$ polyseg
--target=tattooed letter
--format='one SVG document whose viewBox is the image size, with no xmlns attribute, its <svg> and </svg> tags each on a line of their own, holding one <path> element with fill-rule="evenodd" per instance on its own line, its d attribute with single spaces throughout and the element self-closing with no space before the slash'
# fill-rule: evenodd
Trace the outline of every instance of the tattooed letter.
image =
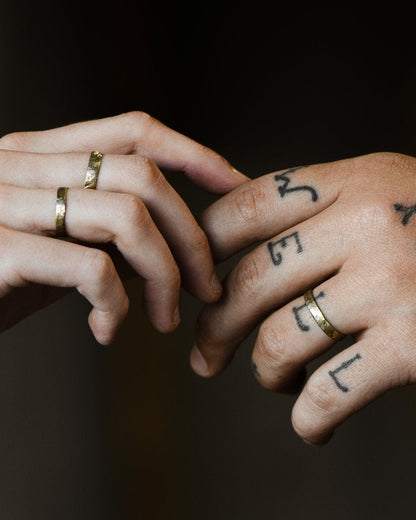
<svg viewBox="0 0 416 520">
<path fill-rule="evenodd" d="M 293 307 L 292 309 L 298 326 L 302 331 L 309 331 L 310 329 L 309 325 L 303 323 L 301 316 L 301 312 L 302 310 L 307 308 L 306 304 L 305 303 L 297 307 Z M 324 296 L 324 292 L 322 291 L 314 298 L 316 299 L 320 298 Z"/>
<path fill-rule="evenodd" d="M 277 266 L 281 264 L 283 259 L 283 255 L 280 251 L 287 247 L 289 240 L 293 239 L 297 246 L 297 253 L 301 253 L 303 251 L 303 247 L 300 240 L 298 232 L 293 232 L 295 233 L 290 234 L 276 241 L 272 241 L 268 243 L 268 247 L 273 263 Z"/>
<path fill-rule="evenodd" d="M 410 206 L 411 207 L 404 206 L 400 204 L 394 204 L 394 207 L 396 211 L 404 213 L 403 217 L 402 218 L 402 223 L 403 225 L 407 225 L 410 219 L 416 212 L 416 205 Z"/>
<path fill-rule="evenodd" d="M 317 192 L 313 187 L 306 185 L 297 186 L 293 187 L 288 187 L 291 182 L 290 174 L 304 167 L 296 167 L 288 170 L 280 174 L 276 174 L 274 178 L 276 182 L 282 182 L 284 183 L 278 186 L 278 191 L 281 197 L 284 198 L 286 194 L 297 191 L 306 191 L 310 192 L 311 198 L 314 203 L 318 200 L 318 196 Z"/>
<path fill-rule="evenodd" d="M 357 354 L 356 356 L 349 360 L 343 363 L 337 368 L 333 371 L 329 371 L 329 374 L 332 378 L 339 389 L 343 392 L 348 392 L 349 388 L 341 383 L 337 375 L 339 372 L 346 369 L 353 363 L 357 360 L 361 359 L 361 355 Z"/>
</svg>

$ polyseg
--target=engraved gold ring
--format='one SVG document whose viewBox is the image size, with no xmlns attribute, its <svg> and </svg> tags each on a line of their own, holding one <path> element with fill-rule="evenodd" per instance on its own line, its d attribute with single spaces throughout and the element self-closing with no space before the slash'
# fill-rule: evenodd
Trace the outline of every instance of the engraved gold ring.
<svg viewBox="0 0 416 520">
<path fill-rule="evenodd" d="M 60 187 L 57 189 L 56 206 L 56 216 L 55 220 L 56 224 L 56 237 L 62 237 L 66 235 L 65 224 L 66 209 L 67 195 L 68 187 Z"/>
<path fill-rule="evenodd" d="M 103 153 L 96 151 L 92 151 L 90 155 L 89 162 L 86 174 L 84 185 L 84 189 L 96 189 L 98 178 L 99 173 L 103 156 Z"/>
<path fill-rule="evenodd" d="M 341 339 L 344 335 L 335 329 L 325 316 L 317 303 L 315 298 L 313 294 L 313 290 L 309 288 L 304 294 L 304 300 L 306 305 L 314 320 L 324 333 L 332 339 L 337 340 Z"/>
</svg>

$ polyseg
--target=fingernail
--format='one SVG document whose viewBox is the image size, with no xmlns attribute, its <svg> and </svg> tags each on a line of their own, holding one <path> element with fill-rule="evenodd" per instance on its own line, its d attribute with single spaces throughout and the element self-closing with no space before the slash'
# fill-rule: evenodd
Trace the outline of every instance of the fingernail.
<svg viewBox="0 0 416 520">
<path fill-rule="evenodd" d="M 221 294 L 223 292 L 223 288 L 220 280 L 219 279 L 217 274 L 215 273 L 214 272 L 211 283 L 211 287 L 214 292 L 217 293 Z"/>
<path fill-rule="evenodd" d="M 191 367 L 198 375 L 203 376 L 208 376 L 209 372 L 208 365 L 205 359 L 196 345 L 194 345 L 191 352 L 190 359 Z"/>
<path fill-rule="evenodd" d="M 253 372 L 254 372 L 256 376 L 261 377 L 261 375 L 258 369 L 258 367 L 256 363 L 252 360 L 251 363 Z"/>
<path fill-rule="evenodd" d="M 238 170 L 232 166 L 231 167 L 231 168 L 234 174 L 240 178 L 240 179 L 249 180 L 249 178 Z"/>
</svg>

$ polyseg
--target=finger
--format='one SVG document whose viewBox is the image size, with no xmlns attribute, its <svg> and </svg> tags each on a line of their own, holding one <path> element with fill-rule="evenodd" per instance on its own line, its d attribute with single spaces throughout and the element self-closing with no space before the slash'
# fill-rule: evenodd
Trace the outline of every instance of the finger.
<svg viewBox="0 0 416 520">
<path fill-rule="evenodd" d="M 319 213 L 336 201 L 345 182 L 346 176 L 350 175 L 355 166 L 354 160 L 350 159 L 335 162 L 296 168 L 267 174 L 239 187 L 215 202 L 201 214 L 199 221 L 209 239 L 216 260 L 221 261 L 250 245 L 269 238 Z"/>
<path fill-rule="evenodd" d="M 160 167 L 184 172 L 190 179 L 203 188 L 216 193 L 225 193 L 247 181 L 247 177 L 233 168 L 226 159 L 211 149 L 172 129 L 144 112 L 136 111 L 101 119 L 73 124 L 50 130 L 31 132 L 18 132 L 4 136 L 0 141 L 0 148 L 27 152 L 52 153 L 73 152 L 99 150 L 106 154 L 129 154 L 138 153 L 154 160 Z"/>
<path fill-rule="evenodd" d="M 306 365 L 332 348 L 335 343 L 334 339 L 326 335 L 314 320 L 302 296 L 284 306 L 269 316 L 260 326 L 253 351 L 252 359 L 255 377 L 262 386 L 273 391 L 284 391 L 288 388 L 293 388 L 292 381 L 295 381 Z M 342 269 L 340 273 L 319 285 L 313 291 L 315 299 L 324 315 L 335 329 L 346 335 L 356 335 L 372 327 L 377 317 L 373 312 L 371 301 L 372 295 L 361 282 L 356 271 Z"/>
<path fill-rule="evenodd" d="M 196 343 L 199 353 L 195 350 L 191 357 L 191 363 L 195 371 L 201 375 L 208 376 L 214 375 L 224 369 L 231 359 L 237 347 L 253 330 L 257 324 L 273 311 L 304 292 L 307 288 L 312 287 L 329 278 L 341 268 L 348 256 L 347 244 L 341 235 L 331 233 L 340 217 L 330 208 L 270 241 L 259 246 L 244 257 L 231 272 L 224 284 L 224 294 L 220 301 L 212 305 L 205 306 L 198 319 L 196 334 Z M 205 367 L 199 355 L 205 360 Z"/>
<path fill-rule="evenodd" d="M 125 318 L 128 310 L 128 298 L 110 257 L 105 253 L 99 250 L 51 238 L 34 235 L 12 230 L 1 228 L 1 237 L 4 247 L 1 261 L 0 298 L 4 297 L 15 288 L 19 288 L 31 283 L 41 284 L 62 287 L 75 287 L 93 306 L 89 316 L 89 325 L 97 341 L 104 345 L 112 343 L 118 330 Z"/>
<path fill-rule="evenodd" d="M 97 189 L 106 191 L 130 193 L 141 199 L 146 205 L 154 221 L 167 241 L 181 270 L 183 286 L 198 298 L 206 302 L 216 301 L 222 292 L 222 288 L 216 275 L 211 252 L 206 236 L 183 200 L 168 182 L 153 161 L 141 156 L 106 155 L 103 159 L 98 180 Z M 54 188 L 59 185 L 79 188 L 83 185 L 89 154 L 83 153 L 57 154 L 30 154 L 10 152 L 2 152 L 0 162 L 3 166 L 0 171 L 0 182 L 17 186 L 39 188 Z"/>
<path fill-rule="evenodd" d="M 402 352 L 409 352 L 408 341 L 410 331 L 405 332 L 397 327 L 389 328 L 385 326 L 373 330 L 353 346 L 345 350 L 318 368 L 310 378 L 296 402 L 292 414 L 292 424 L 297 434 L 309 444 L 320 445 L 327 442 L 336 428 L 342 424 L 347 418 L 367 405 L 388 390 L 408 383 L 415 378 L 412 369 L 415 360 L 408 356 L 404 356 Z"/>
<path fill-rule="evenodd" d="M 145 311 L 152 324 L 161 332 L 167 332 L 173 330 L 179 322 L 179 311 L 178 306 L 180 279 L 178 269 L 167 244 L 151 219 L 150 215 L 142 201 L 131 195 L 88 190 L 69 189 L 67 197 L 67 204 L 65 224 L 68 235 L 81 241 L 95 243 L 114 243 L 125 259 L 144 280 L 144 289 Z M 0 191 L 0 224 L 22 231 L 55 235 L 55 214 L 56 190 L 33 190 L 4 186 Z"/>
</svg>

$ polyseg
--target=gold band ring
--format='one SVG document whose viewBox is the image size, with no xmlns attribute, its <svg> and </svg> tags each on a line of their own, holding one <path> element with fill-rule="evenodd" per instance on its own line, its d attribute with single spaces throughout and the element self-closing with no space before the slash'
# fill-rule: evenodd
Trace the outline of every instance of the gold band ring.
<svg viewBox="0 0 416 520">
<path fill-rule="evenodd" d="M 56 236 L 61 237 L 66 235 L 65 226 L 66 204 L 68 187 L 59 187 L 57 191 L 56 204 L 56 220 L 55 218 L 56 226 Z"/>
<path fill-rule="evenodd" d="M 102 152 L 96 151 L 91 151 L 90 157 L 85 179 L 84 185 L 84 189 L 96 189 L 98 178 L 99 173 L 103 156 Z"/>
<path fill-rule="evenodd" d="M 343 336 L 343 334 L 336 330 L 326 318 L 317 303 L 314 297 L 312 289 L 308 289 L 304 294 L 304 299 L 305 303 L 313 318 L 317 324 L 326 335 L 335 340 L 340 340 Z"/>
</svg>

